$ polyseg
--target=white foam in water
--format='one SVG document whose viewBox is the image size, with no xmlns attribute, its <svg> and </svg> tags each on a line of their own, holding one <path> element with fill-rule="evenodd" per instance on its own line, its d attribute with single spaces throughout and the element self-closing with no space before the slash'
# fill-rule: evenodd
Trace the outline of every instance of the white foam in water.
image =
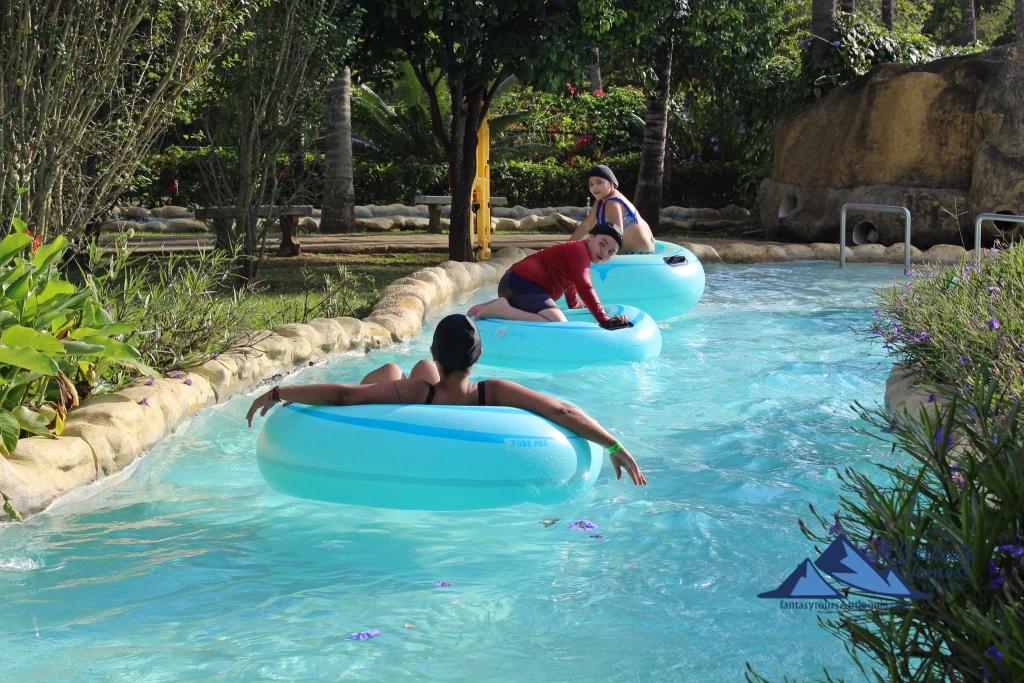
<svg viewBox="0 0 1024 683">
<path fill-rule="evenodd" d="M 455 513 L 374 510 L 306 501 L 269 493 L 255 465 L 259 421 L 249 430 L 241 420 L 253 397 L 242 396 L 202 413 L 140 460 L 134 474 L 41 516 L 36 524 L 1 526 L 0 594 L 4 675 L 20 682 L 63 680 L 320 680 L 460 680 L 741 681 L 746 661 L 769 680 L 821 678 L 824 666 L 834 678 L 861 679 L 840 641 L 821 629 L 810 610 L 787 610 L 757 594 L 776 589 L 814 549 L 797 528 L 810 503 L 828 517 L 839 505 L 835 469 L 850 466 L 871 474 L 874 461 L 895 464 L 884 444 L 854 431 L 853 401 L 879 406 L 890 364 L 879 347 L 858 341 L 848 327 L 869 327 L 875 289 L 903 273 L 898 267 L 812 264 L 709 265 L 706 296 L 688 315 L 662 324 L 663 356 L 650 364 L 546 374 L 479 368 L 474 379 L 501 376 L 571 401 L 590 413 L 631 450 L 651 484 L 635 488 L 606 464 L 591 494 L 571 503 Z M 430 324 L 420 337 L 386 352 L 352 354 L 288 378 L 287 382 L 358 382 L 366 372 L 390 360 L 408 371 L 416 359 L 429 357 Z M 35 571 L 39 547 L 60 553 L 60 570 Z M 464 303 L 431 314 L 428 324 L 470 305 Z M 345 637 L 374 630 L 380 635 L 359 642 Z M 595 531 L 568 528 L 579 519 L 591 521 Z"/>
<path fill-rule="evenodd" d="M 13 558 L 0 560 L 0 571 L 25 572 L 29 572 L 40 568 L 40 565 L 33 560 L 28 558 Z"/>
</svg>

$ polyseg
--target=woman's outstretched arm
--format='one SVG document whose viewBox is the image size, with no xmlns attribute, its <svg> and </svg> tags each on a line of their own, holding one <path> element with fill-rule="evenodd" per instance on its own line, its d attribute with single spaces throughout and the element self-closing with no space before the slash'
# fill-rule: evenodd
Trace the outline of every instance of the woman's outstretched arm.
<svg viewBox="0 0 1024 683">
<path fill-rule="evenodd" d="M 582 410 L 572 404 L 532 390 L 510 381 L 498 379 L 488 379 L 487 386 L 488 404 L 520 408 L 534 413 L 548 420 L 571 431 L 581 437 L 607 448 L 614 446 L 618 441 L 595 420 Z M 610 459 L 616 471 L 617 478 L 621 478 L 624 467 L 635 485 L 647 485 L 646 480 L 635 460 L 624 447 L 617 452 L 609 455 Z"/>
<path fill-rule="evenodd" d="M 277 387 L 279 400 L 310 405 L 338 405 L 391 404 L 417 402 L 423 401 L 429 383 L 419 379 L 406 379 L 373 384 L 355 385 L 331 383 L 285 386 Z M 272 389 L 256 398 L 250 407 L 246 418 L 250 427 L 257 410 L 262 417 L 276 402 Z"/>
<path fill-rule="evenodd" d="M 579 240 L 586 236 L 589 232 L 596 224 L 596 220 L 597 202 L 595 202 L 586 218 L 577 226 L 567 241 Z"/>
</svg>

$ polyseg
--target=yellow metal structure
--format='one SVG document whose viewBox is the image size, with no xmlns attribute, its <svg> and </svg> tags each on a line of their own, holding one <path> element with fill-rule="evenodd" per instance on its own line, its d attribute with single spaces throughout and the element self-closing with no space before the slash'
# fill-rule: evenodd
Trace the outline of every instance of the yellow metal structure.
<svg viewBox="0 0 1024 683">
<path fill-rule="evenodd" d="M 480 126 L 476 151 L 476 175 L 472 188 L 472 202 L 476 208 L 476 238 L 478 245 L 477 258 L 482 261 L 491 258 L 490 240 L 491 236 L 490 189 L 490 176 L 489 161 L 490 151 L 489 128 L 489 111 Z"/>
</svg>

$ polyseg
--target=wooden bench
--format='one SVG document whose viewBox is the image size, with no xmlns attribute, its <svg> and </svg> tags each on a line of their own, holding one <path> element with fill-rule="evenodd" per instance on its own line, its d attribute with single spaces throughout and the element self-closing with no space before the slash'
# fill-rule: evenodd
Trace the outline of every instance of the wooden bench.
<svg viewBox="0 0 1024 683">
<path fill-rule="evenodd" d="M 313 207 L 309 205 L 294 205 L 290 206 L 260 206 L 259 218 L 278 218 L 281 228 L 282 238 L 278 253 L 283 256 L 296 256 L 300 254 L 301 246 L 297 238 L 297 230 L 300 218 L 313 215 Z M 196 211 L 196 218 L 200 220 L 212 220 L 218 248 L 230 248 L 228 237 L 237 212 L 236 207 L 212 207 Z"/>
<path fill-rule="evenodd" d="M 441 234 L 441 216 L 442 206 L 448 205 L 452 205 L 452 197 L 448 196 L 440 196 L 418 195 L 414 199 L 414 204 L 419 205 L 428 205 L 429 215 L 428 232 L 434 234 Z M 488 207 L 505 206 L 507 202 L 505 197 L 491 197 L 488 203 Z"/>
</svg>

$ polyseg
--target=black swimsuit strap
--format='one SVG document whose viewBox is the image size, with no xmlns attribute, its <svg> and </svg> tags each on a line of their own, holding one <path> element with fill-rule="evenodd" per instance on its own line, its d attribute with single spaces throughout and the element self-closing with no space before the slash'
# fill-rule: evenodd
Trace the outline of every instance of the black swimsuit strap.
<svg viewBox="0 0 1024 683">
<path fill-rule="evenodd" d="M 430 385 L 428 391 L 426 399 L 424 402 L 425 405 L 431 405 L 434 398 L 436 389 L 434 385 Z"/>
<path fill-rule="evenodd" d="M 486 404 L 485 381 L 478 382 L 478 405 L 485 406 Z"/>
</svg>

